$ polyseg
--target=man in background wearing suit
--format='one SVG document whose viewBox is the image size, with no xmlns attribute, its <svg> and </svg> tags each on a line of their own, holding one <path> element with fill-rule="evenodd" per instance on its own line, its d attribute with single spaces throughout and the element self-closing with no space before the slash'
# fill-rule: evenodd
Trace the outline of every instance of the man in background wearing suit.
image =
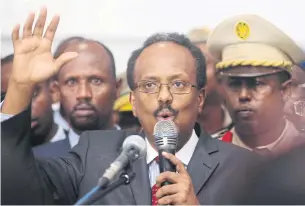
<svg viewBox="0 0 305 206">
<path fill-rule="evenodd" d="M 132 164 L 132 169 L 136 174 L 135 179 L 128 185 L 123 185 L 95 203 L 100 204 L 126 204 L 130 205 L 167 204 L 175 204 L 179 205 L 188 204 L 233 204 L 253 170 L 252 166 L 259 162 L 255 154 L 231 144 L 226 143 L 213 139 L 202 130 L 198 138 L 193 128 L 204 103 L 206 78 L 204 57 L 198 48 L 193 45 L 185 36 L 174 33 L 168 34 L 156 34 L 147 39 L 141 48 L 132 53 L 128 63 L 127 76 L 129 85 L 132 91 L 130 96 L 133 113 L 139 120 L 144 130 L 143 136 L 147 144 L 147 156 Z M 30 14 L 24 26 L 23 38 L 19 38 L 19 26 L 15 27 L 12 34 L 15 52 L 13 73 L 7 94 L 2 107 L 2 113 L 13 115 L 2 123 L 2 176 L 2 204 L 72 204 L 95 186 L 99 178 L 112 161 L 118 156 L 122 143 L 126 137 L 134 133 L 122 130 L 100 131 L 88 131 L 83 134 L 78 144 L 67 157 L 44 160 L 34 160 L 28 143 L 30 111 L 29 107 L 34 87 L 37 83 L 50 77 L 63 65 L 67 65 L 82 55 L 68 50 L 54 61 L 51 51 L 51 46 L 59 20 L 55 15 L 43 36 L 46 15 L 46 9 L 42 9 L 33 30 L 34 14 Z M 176 167 L 177 173 L 171 172 L 159 173 L 157 160 L 158 154 L 154 141 L 153 132 L 154 125 L 160 120 L 172 119 L 179 129 L 178 145 L 176 155 L 164 154 Z M 164 186 L 157 190 L 152 190 L 152 187 L 158 187 L 163 181 L 168 181 L 173 184 Z M 85 121 L 87 117 L 79 116 L 79 122 Z M 63 81 L 73 85 L 76 81 Z M 78 115 L 86 113 L 80 111 Z"/>
<path fill-rule="evenodd" d="M 83 131 L 90 130 L 99 130 L 116 129 L 112 121 L 112 110 L 115 100 L 119 93 L 120 81 L 116 81 L 115 68 L 115 64 L 113 56 L 110 50 L 105 46 L 99 42 L 92 40 L 82 39 L 78 39 L 63 47 L 61 53 L 70 51 L 79 53 L 78 57 L 62 66 L 52 82 L 53 89 L 59 94 L 60 106 L 60 110 L 70 126 L 70 128 L 67 133 L 67 138 L 53 144 L 52 143 L 35 148 L 34 154 L 39 157 L 59 157 L 67 155 L 71 148 L 75 146 L 79 140 L 79 136 Z"/>
<path fill-rule="evenodd" d="M 65 114 L 65 113 L 61 107 L 60 99 L 59 98 L 59 94 L 55 99 L 54 97 L 54 102 L 52 106 L 54 113 L 54 120 L 57 124 L 61 125 L 64 129 L 68 131 L 70 129 L 70 125 L 68 123 L 66 119 L 68 117 L 64 117 L 63 114 Z M 68 47 L 74 44 L 77 44 L 85 41 L 85 38 L 80 36 L 72 36 L 61 41 L 56 50 L 54 53 L 54 58 L 57 59 L 67 48 Z M 53 88 L 56 84 L 56 83 L 57 76 L 55 74 L 52 78 L 51 87 Z"/>
</svg>

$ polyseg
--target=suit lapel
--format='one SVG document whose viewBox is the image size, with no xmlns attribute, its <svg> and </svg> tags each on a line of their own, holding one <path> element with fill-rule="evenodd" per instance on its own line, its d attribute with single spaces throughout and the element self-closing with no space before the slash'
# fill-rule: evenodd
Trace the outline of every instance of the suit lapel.
<svg viewBox="0 0 305 206">
<path fill-rule="evenodd" d="M 202 131 L 200 137 L 193 155 L 187 168 L 188 172 L 191 177 L 194 188 L 195 193 L 198 194 L 201 189 L 208 180 L 209 178 L 217 167 L 219 163 L 219 162 L 211 157 L 210 154 L 218 151 L 217 145 L 215 143 L 211 138 L 211 137 L 203 132 Z"/>
<path fill-rule="evenodd" d="M 150 205 L 151 203 L 151 190 L 148 172 L 149 168 L 146 162 L 146 156 L 136 161 L 131 165 L 132 170 L 135 174 L 135 178 L 131 182 L 130 184 L 134 199 L 135 199 L 136 205 Z M 139 133 L 141 134 L 137 134 L 144 138 L 144 133 Z"/>
</svg>

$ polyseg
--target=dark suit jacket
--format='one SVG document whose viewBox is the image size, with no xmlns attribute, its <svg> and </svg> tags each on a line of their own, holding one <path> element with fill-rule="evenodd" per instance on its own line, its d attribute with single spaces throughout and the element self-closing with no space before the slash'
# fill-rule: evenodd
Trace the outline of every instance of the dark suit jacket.
<svg viewBox="0 0 305 206">
<path fill-rule="evenodd" d="M 118 156 L 121 145 L 125 138 L 133 133 L 125 131 L 95 131 L 85 132 L 80 139 L 80 143 L 74 147 L 72 151 L 68 156 L 60 158 L 44 159 L 34 159 L 30 145 L 29 139 L 30 123 L 30 111 L 29 109 L 2 123 L 2 154 L 1 158 L 2 170 L 2 204 L 73 204 L 81 197 L 93 188 L 96 184 L 99 178 L 109 166 L 112 161 Z M 234 204 L 247 179 L 250 178 L 250 171 L 253 171 L 254 163 L 259 163 L 258 158 L 255 154 L 243 149 L 227 143 L 212 139 L 202 131 L 201 136 L 187 169 L 192 179 L 194 190 L 201 204 Z M 151 190 L 149 182 L 148 168 L 145 157 L 137 161 L 132 165 L 132 169 L 136 174 L 135 179 L 128 185 L 124 185 L 114 190 L 102 199 L 101 198 L 96 204 L 125 204 L 132 205 L 136 204 L 145 205 L 151 204 Z"/>
<path fill-rule="evenodd" d="M 33 148 L 33 153 L 35 157 L 43 158 L 54 157 L 60 157 L 67 156 L 71 149 L 71 147 L 68 136 L 67 134 L 65 139 L 54 142 L 50 142 L 37 146 Z"/>
</svg>

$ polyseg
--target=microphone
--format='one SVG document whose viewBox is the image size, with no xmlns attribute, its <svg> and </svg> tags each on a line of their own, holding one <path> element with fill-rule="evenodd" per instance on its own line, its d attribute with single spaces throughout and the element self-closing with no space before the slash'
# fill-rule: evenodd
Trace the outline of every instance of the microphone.
<svg viewBox="0 0 305 206">
<path fill-rule="evenodd" d="M 159 165 L 160 173 L 167 171 L 176 172 L 176 167 L 167 159 L 162 156 L 162 151 L 175 155 L 176 149 L 177 149 L 178 135 L 178 130 L 174 122 L 169 120 L 163 120 L 159 121 L 155 124 L 154 129 L 153 135 L 155 139 L 155 143 L 158 150 L 159 156 Z M 163 182 L 162 186 L 170 184 L 169 182 Z"/>
<path fill-rule="evenodd" d="M 98 186 L 101 188 L 105 188 L 121 170 L 125 168 L 128 164 L 133 162 L 140 158 L 144 157 L 146 154 L 146 143 L 145 141 L 141 136 L 137 135 L 132 135 L 127 137 L 124 141 L 122 146 L 122 150 L 120 154 L 116 159 L 105 172 L 98 182 Z"/>
</svg>

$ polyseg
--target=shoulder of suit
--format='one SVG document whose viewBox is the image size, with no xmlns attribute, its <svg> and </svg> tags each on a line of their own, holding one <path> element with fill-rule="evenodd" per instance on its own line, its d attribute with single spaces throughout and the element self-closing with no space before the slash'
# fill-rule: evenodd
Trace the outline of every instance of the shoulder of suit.
<svg viewBox="0 0 305 206">
<path fill-rule="evenodd" d="M 131 135 L 140 135 L 136 133 L 126 130 L 94 130 L 90 131 L 87 131 L 82 134 L 80 138 L 81 140 L 79 141 L 83 141 L 82 138 L 88 139 L 89 145 L 90 147 L 95 148 L 95 147 L 102 148 L 106 151 L 110 151 L 109 152 L 115 148 L 120 148 L 125 138 Z"/>
<path fill-rule="evenodd" d="M 133 132 L 126 130 L 90 130 L 85 132 L 81 134 L 87 136 L 89 136 L 91 138 L 96 138 L 101 139 L 108 138 L 110 136 L 114 138 L 124 138 L 131 135 L 139 135 L 135 132 Z"/>
<path fill-rule="evenodd" d="M 217 139 L 213 139 L 213 141 L 215 141 L 217 145 L 219 152 L 222 153 L 228 157 L 239 159 L 254 159 L 261 160 L 261 156 L 251 151 L 236 145 L 231 143 L 220 141 L 222 140 Z"/>
</svg>

